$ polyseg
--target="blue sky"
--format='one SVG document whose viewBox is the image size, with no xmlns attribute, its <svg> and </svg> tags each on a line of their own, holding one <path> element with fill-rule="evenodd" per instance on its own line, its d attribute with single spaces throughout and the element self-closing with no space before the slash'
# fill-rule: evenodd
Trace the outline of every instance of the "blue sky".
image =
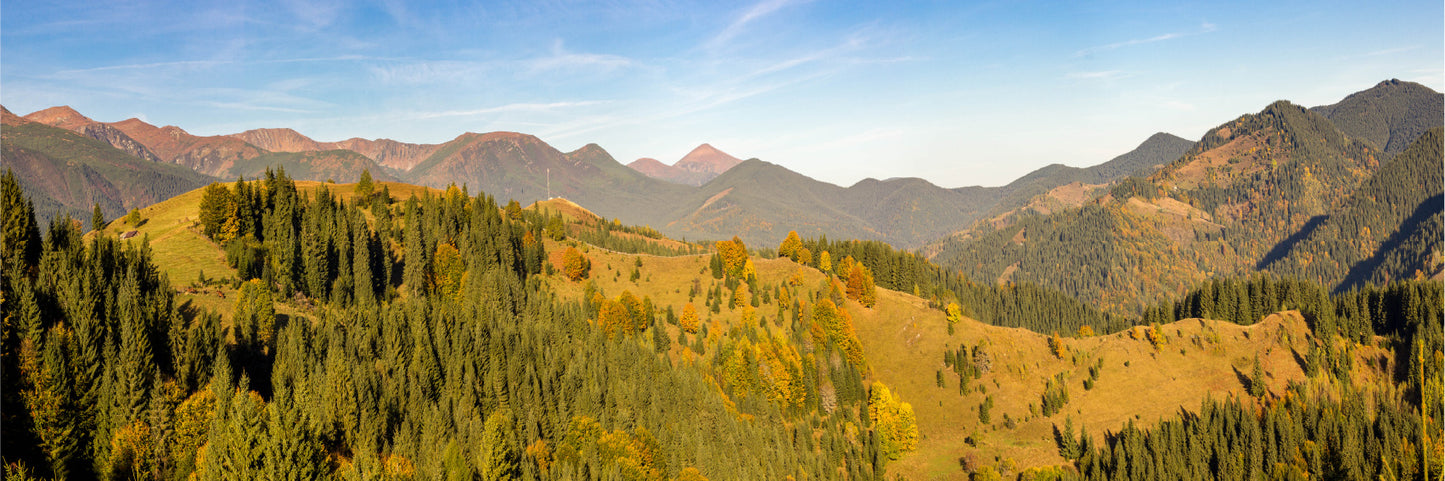
<svg viewBox="0 0 1445 481">
<path fill-rule="evenodd" d="M 356 3 L 324 0 L 151 2 L 7 2 L 0 14 L 0 102 L 19 115 L 62 103 L 102 122 L 137 117 L 157 125 L 178 125 L 197 135 L 227 134 L 260 127 L 290 127 L 323 142 L 357 136 L 437 144 L 467 131 L 511 130 L 531 133 L 565 151 L 596 142 L 625 163 L 642 156 L 673 162 L 704 141 L 741 158 L 757 157 L 829 182 L 848 186 L 865 177 L 919 176 L 943 186 L 1000 185 L 1045 164 L 1093 165 L 1127 151 L 1158 130 L 1196 140 L 1206 129 L 1284 98 L 1308 106 L 1331 103 L 1390 77 L 1419 82 L 1438 91 L 1445 85 L 1445 8 L 1439 0 L 1379 3 L 1293 2 L 854 2 L 783 0 L 732 3 L 655 0 L 596 2 L 536 1 L 482 3 L 385 0 Z"/>
</svg>

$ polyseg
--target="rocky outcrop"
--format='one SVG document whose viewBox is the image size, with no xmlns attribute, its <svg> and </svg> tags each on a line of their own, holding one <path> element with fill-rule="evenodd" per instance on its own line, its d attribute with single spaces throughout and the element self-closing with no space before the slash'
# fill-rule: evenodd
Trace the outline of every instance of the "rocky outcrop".
<svg viewBox="0 0 1445 481">
<path fill-rule="evenodd" d="M 105 142 L 136 157 L 146 160 L 156 162 L 163 161 L 157 155 L 144 145 L 130 137 L 115 127 L 97 122 L 83 127 L 79 132 L 88 137 Z"/>
</svg>

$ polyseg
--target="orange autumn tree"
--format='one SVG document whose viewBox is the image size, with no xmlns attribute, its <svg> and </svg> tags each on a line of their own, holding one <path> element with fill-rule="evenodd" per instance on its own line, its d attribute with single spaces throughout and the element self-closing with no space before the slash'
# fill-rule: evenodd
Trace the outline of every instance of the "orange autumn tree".
<svg viewBox="0 0 1445 481">
<path fill-rule="evenodd" d="M 872 273 L 860 263 L 852 261 L 852 257 L 846 257 L 844 263 L 850 266 L 847 279 L 846 294 L 849 299 L 856 300 L 865 307 L 871 308 L 876 304 L 877 298 L 876 287 Z"/>
<path fill-rule="evenodd" d="M 589 259 L 574 247 L 568 247 L 563 254 L 563 271 L 568 278 L 573 281 L 577 281 L 587 278 L 590 272 L 591 263 Z"/>
</svg>

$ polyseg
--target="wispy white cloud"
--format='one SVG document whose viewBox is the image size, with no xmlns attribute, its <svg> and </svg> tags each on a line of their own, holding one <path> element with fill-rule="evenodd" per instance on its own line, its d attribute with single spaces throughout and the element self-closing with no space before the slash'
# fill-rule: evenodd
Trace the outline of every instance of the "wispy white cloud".
<svg viewBox="0 0 1445 481">
<path fill-rule="evenodd" d="M 427 112 L 413 112 L 406 117 L 418 120 L 454 117 L 471 117 L 513 112 L 542 113 L 598 105 L 606 102 L 602 101 L 573 101 L 569 102 L 533 103 L 514 103 L 494 107 L 466 110 L 454 110 Z"/>
<path fill-rule="evenodd" d="M 1177 100 L 1169 100 L 1161 103 L 1160 106 L 1166 109 L 1180 111 L 1193 111 L 1197 107 L 1193 104 Z"/>
<path fill-rule="evenodd" d="M 242 102 L 198 101 L 194 105 L 230 110 L 256 111 L 298 114 L 306 114 L 313 113 L 313 111 L 301 109 L 268 105 L 264 105 Z"/>
<path fill-rule="evenodd" d="M 1065 75 L 1065 78 L 1077 80 L 1115 80 L 1129 77 L 1132 74 L 1119 70 L 1110 70 L 1106 71 L 1097 71 L 1071 72 Z"/>
<path fill-rule="evenodd" d="M 71 77 L 79 75 L 102 72 L 110 72 L 124 70 L 144 70 L 166 68 L 195 68 L 212 67 L 232 63 L 231 61 L 213 60 L 189 60 L 187 61 L 178 61 L 128 64 L 76 69 L 59 70 L 53 74 L 57 77 Z"/>
<path fill-rule="evenodd" d="M 803 3 L 799 0 L 764 0 L 751 6 L 720 32 L 703 45 L 707 48 L 713 49 L 724 45 L 746 30 L 747 26 L 754 21 L 772 14 L 781 9 L 793 4 Z"/>
<path fill-rule="evenodd" d="M 1074 56 L 1078 57 L 1125 47 L 1154 43 L 1210 33 L 1217 31 L 1218 29 L 1216 25 L 1208 22 L 1203 22 L 1197 30 L 1182 32 L 1172 32 L 1146 38 L 1133 39 L 1079 50 Z"/>
<path fill-rule="evenodd" d="M 372 60 L 387 60 L 385 59 L 355 55 L 340 55 L 342 56 L 244 60 L 211 59 L 122 64 L 76 69 L 69 69 L 57 71 L 52 75 L 56 77 L 72 77 L 85 74 L 124 71 L 159 70 L 174 69 L 197 69 L 239 64 L 250 65 L 349 61 Z"/>
<path fill-rule="evenodd" d="M 1418 45 L 1405 46 L 1378 50 L 1365 53 L 1364 56 L 1383 56 L 1406 52 L 1420 48 L 1419 44 Z"/>
<path fill-rule="evenodd" d="M 311 28 L 322 28 L 330 25 L 337 19 L 343 6 L 339 0 L 286 0 L 282 2 L 294 15 L 296 19 L 304 23 Z"/>
<path fill-rule="evenodd" d="M 614 55 L 569 52 L 565 48 L 561 39 L 556 39 L 554 43 L 549 56 L 533 59 L 527 62 L 530 71 L 534 73 L 557 70 L 588 70 L 606 72 L 631 66 L 635 63 L 630 58 Z"/>
<path fill-rule="evenodd" d="M 370 65 L 366 68 L 374 80 L 384 85 L 420 85 L 458 81 L 482 78 L 494 69 L 494 65 L 486 62 L 457 61 L 414 60 Z"/>
</svg>

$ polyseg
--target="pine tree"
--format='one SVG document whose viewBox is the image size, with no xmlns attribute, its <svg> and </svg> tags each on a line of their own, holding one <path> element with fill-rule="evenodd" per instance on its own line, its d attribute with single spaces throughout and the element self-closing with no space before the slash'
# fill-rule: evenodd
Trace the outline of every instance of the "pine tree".
<svg viewBox="0 0 1445 481">
<path fill-rule="evenodd" d="M 265 407 L 267 433 L 262 450 L 264 479 L 275 481 L 298 481 L 320 479 L 325 476 L 325 452 L 322 445 L 308 430 L 299 408 L 294 403 L 289 390 L 282 387 L 277 392 L 274 400 Z"/>
<path fill-rule="evenodd" d="M 235 208 L 232 193 L 226 186 L 218 182 L 214 182 L 204 188 L 199 207 L 199 217 L 202 227 L 203 234 L 214 239 L 222 232 L 222 227 L 233 214 Z"/>
<path fill-rule="evenodd" d="M 354 191 L 354 195 L 358 200 L 358 204 L 362 201 L 369 201 L 374 191 L 373 179 L 368 169 L 363 169 Z"/>
<path fill-rule="evenodd" d="M 405 249 L 403 282 L 414 296 L 421 296 L 425 291 L 426 281 L 428 277 L 427 268 L 430 264 L 427 258 L 425 246 L 422 235 L 423 224 L 421 211 L 417 198 L 413 197 L 406 202 L 405 209 L 405 221 L 406 225 L 404 245 Z"/>
<path fill-rule="evenodd" d="M 509 409 L 491 412 L 484 424 L 481 445 L 477 448 L 478 456 L 477 462 L 482 480 L 488 481 L 516 479 L 520 475 L 517 450 L 513 444 L 515 421 Z"/>
<path fill-rule="evenodd" d="M 102 211 L 98 203 L 95 203 L 93 209 L 91 223 L 92 231 L 99 231 L 104 229 L 106 222 Z"/>
<path fill-rule="evenodd" d="M 29 273 L 33 267 L 38 265 L 41 248 L 41 237 L 38 225 L 35 220 L 33 204 L 25 195 L 12 171 L 7 168 L 3 178 L 0 178 L 0 221 L 4 222 L 0 229 L 0 249 L 3 249 L 3 269 L 8 276 L 12 273 Z"/>
</svg>

